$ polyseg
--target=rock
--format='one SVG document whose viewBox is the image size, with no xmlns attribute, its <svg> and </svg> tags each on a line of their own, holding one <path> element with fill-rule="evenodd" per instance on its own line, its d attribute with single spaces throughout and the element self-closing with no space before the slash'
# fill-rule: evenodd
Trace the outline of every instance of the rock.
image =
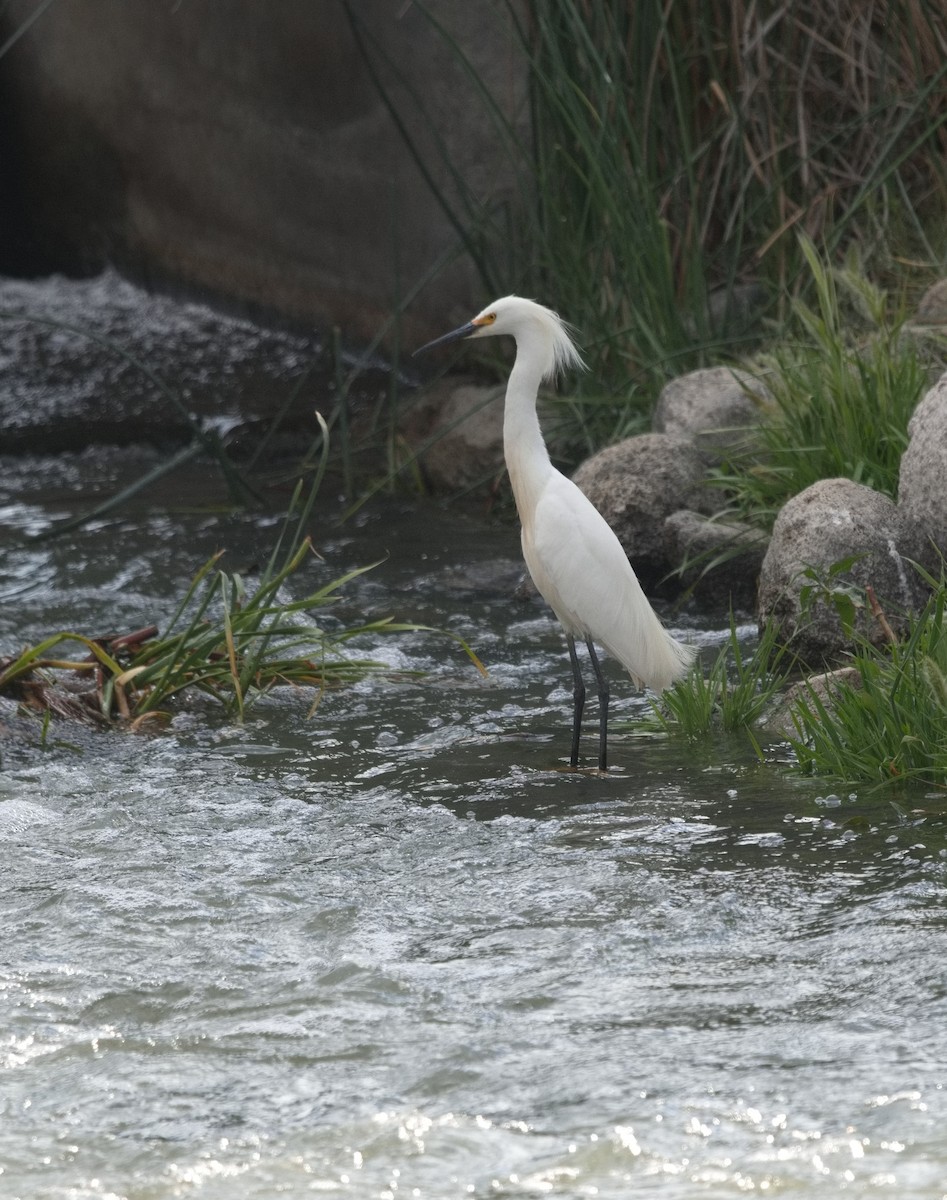
<svg viewBox="0 0 947 1200">
<path fill-rule="evenodd" d="M 653 427 L 656 432 L 693 439 L 707 464 L 717 464 L 729 453 L 742 451 L 753 444 L 753 431 L 759 420 L 761 406 L 769 396 L 768 390 L 757 378 L 747 372 L 734 368 L 717 367 L 693 371 L 672 380 L 662 389 L 654 412 Z"/>
<path fill-rule="evenodd" d="M 759 595 L 759 621 L 761 630 L 769 619 L 777 621 L 781 638 L 806 663 L 830 662 L 850 646 L 836 607 L 806 573 L 810 568 L 833 591 L 856 606 L 855 630 L 877 644 L 884 640 L 884 632 L 865 605 L 866 589 L 872 587 L 893 630 L 903 633 L 906 614 L 915 613 L 923 602 L 923 589 L 902 548 L 913 543 L 913 527 L 891 500 L 869 488 L 846 479 L 828 479 L 811 486 L 785 504 L 776 521 L 761 571 Z M 837 563 L 858 556 L 846 569 L 839 569 Z"/>
<path fill-rule="evenodd" d="M 445 396 L 439 396 L 436 387 L 429 390 L 428 398 L 436 405 L 434 422 L 424 439 L 424 444 L 430 443 L 419 457 L 431 486 L 438 491 L 456 492 L 484 483 L 502 472 L 504 465 L 503 442 L 503 405 L 505 385 L 487 387 L 468 384 L 452 385 Z"/>
<path fill-rule="evenodd" d="M 0 44 L 10 38 L 5 55 L 0 211 L 21 216 L 19 229 L 9 219 L 0 225 L 2 268 L 28 274 L 57 269 L 91 274 L 109 263 L 140 279 L 178 282 L 195 294 L 225 296 L 308 322 L 334 323 L 367 342 L 390 323 L 396 301 L 457 236 L 442 197 L 457 210 L 456 181 L 461 178 L 486 208 L 508 203 L 517 190 L 515 164 L 484 110 L 481 88 L 519 131 L 528 119 L 528 65 L 509 5 L 440 0 L 435 23 L 417 4 L 229 1 L 226 5 L 102 0 L 47 5 L 38 21 L 34 0 L 9 0 L 0 11 Z M 475 313 L 483 300 L 472 259 L 458 254 L 430 279 L 404 319 L 403 344 L 419 344 L 442 328 L 447 306 Z M 409 148 L 388 106 L 398 114 Z M 426 164 L 427 181 L 414 156 Z"/>
<path fill-rule="evenodd" d="M 916 527 L 916 540 L 910 552 L 932 571 L 939 571 L 939 557 L 934 547 L 947 556 L 947 374 L 946 372 L 920 402 L 909 424 L 910 442 L 901 459 L 898 502 L 901 513 Z"/>
<path fill-rule="evenodd" d="M 681 581 L 702 603 L 747 610 L 755 608 L 758 578 L 769 539 L 757 529 L 744 523 L 711 520 L 701 514 L 688 510 L 679 510 L 666 519 L 664 528 L 668 560 L 683 566 Z"/>
<path fill-rule="evenodd" d="M 793 708 L 802 701 L 807 701 L 811 709 L 813 695 L 831 712 L 840 686 L 856 689 L 863 687 L 861 673 L 856 667 L 844 667 L 836 670 L 811 676 L 807 679 L 794 682 L 786 691 L 773 711 L 768 714 L 764 722 L 766 730 L 776 735 L 799 737 L 793 717 Z"/>
<path fill-rule="evenodd" d="M 947 325 L 947 279 L 941 279 L 932 284 L 926 291 L 919 302 L 914 320 L 912 324 L 924 326 L 940 326 Z"/>
<path fill-rule="evenodd" d="M 643 583 L 653 585 L 675 565 L 668 558 L 664 524 L 668 516 L 684 507 L 709 514 L 717 500 L 704 485 L 704 462 L 692 443 L 684 438 L 658 433 L 633 436 L 601 451 L 584 462 L 572 478 L 612 526 Z"/>
<path fill-rule="evenodd" d="M 768 289 L 760 283 L 752 282 L 717 288 L 711 291 L 708 298 L 708 317 L 711 330 L 718 337 L 730 337 L 756 329 L 761 325 L 761 313 L 765 310 L 769 297 Z"/>
</svg>

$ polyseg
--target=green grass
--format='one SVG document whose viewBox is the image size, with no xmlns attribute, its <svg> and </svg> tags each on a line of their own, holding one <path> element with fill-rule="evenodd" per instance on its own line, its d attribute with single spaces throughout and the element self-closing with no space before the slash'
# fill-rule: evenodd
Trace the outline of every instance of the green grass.
<svg viewBox="0 0 947 1200">
<path fill-rule="evenodd" d="M 828 700 L 812 687 L 801 686 L 789 708 L 796 732 L 789 740 L 796 759 L 795 770 L 844 785 L 909 786 L 947 790 L 947 585 L 929 578 L 933 591 L 925 610 L 912 622 L 906 639 L 879 647 L 857 636 L 850 665 L 858 670 L 858 683 L 836 680 Z M 743 652 L 732 619 L 729 637 L 709 666 L 692 672 L 652 703 L 651 728 L 698 743 L 724 735 L 746 734 L 759 758 L 764 758 L 753 731 L 786 688 L 793 665 L 785 648 L 779 645 L 774 625 L 767 627 L 750 655 Z"/>
<path fill-rule="evenodd" d="M 947 590 L 942 583 L 934 592 L 925 610 L 912 624 L 909 636 L 902 642 L 877 649 L 864 639 L 858 641 L 852 661 L 860 675 L 860 687 L 840 681 L 834 688 L 828 705 L 811 689 L 801 695 L 792 710 L 798 736 L 791 741 L 801 770 L 847 784 L 865 783 L 886 786 L 909 784 L 947 789 Z"/>
<path fill-rule="evenodd" d="M 708 668 L 697 668 L 664 692 L 659 701 L 652 701 L 653 726 L 667 734 L 697 740 L 715 733 L 747 733 L 753 741 L 753 728 L 772 704 L 785 684 L 789 669 L 784 664 L 785 651 L 778 646 L 775 626 L 768 626 L 749 655 L 745 654 L 738 637 L 735 621 L 731 615 L 729 636 Z"/>
<path fill-rule="evenodd" d="M 930 380 L 931 349 L 906 334 L 904 307 L 893 306 L 885 292 L 868 281 L 853 253 L 843 269 L 832 269 L 807 238 L 800 242 L 810 273 L 815 300 L 813 307 L 797 300 L 794 304 L 793 340 L 755 361 L 755 372 L 771 393 L 772 402 L 760 402 L 760 421 L 754 449 L 730 460 L 712 473 L 712 480 L 724 490 L 728 508 L 743 519 L 768 528 L 786 501 L 820 479 L 846 477 L 894 498 L 897 494 L 900 460 L 908 441 L 908 423 Z"/>
</svg>

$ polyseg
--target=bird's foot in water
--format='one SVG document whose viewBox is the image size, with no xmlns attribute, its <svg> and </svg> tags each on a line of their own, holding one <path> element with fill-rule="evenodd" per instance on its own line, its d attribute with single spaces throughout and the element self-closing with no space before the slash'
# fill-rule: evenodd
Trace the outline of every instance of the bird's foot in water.
<svg viewBox="0 0 947 1200">
<path fill-rule="evenodd" d="M 610 773 L 609 769 L 596 766 L 590 766 L 567 764 L 562 764 L 553 768 L 554 771 L 565 773 L 607 777 Z"/>
</svg>

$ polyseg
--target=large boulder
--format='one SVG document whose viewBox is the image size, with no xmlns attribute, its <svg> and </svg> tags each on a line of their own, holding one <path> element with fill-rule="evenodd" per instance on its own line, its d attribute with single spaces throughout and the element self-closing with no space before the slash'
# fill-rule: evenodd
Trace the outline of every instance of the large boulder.
<svg viewBox="0 0 947 1200">
<path fill-rule="evenodd" d="M 736 610 L 751 610 L 755 608 L 758 580 L 768 541 L 767 536 L 758 529 L 744 523 L 721 519 L 715 520 L 690 510 L 681 510 L 671 514 L 665 521 L 664 532 L 669 561 L 680 565 L 680 584 L 704 604 Z"/>
<path fill-rule="evenodd" d="M 912 551 L 927 566 L 935 571 L 939 569 L 939 553 L 947 555 L 947 374 L 944 374 L 917 407 L 909 425 L 910 442 L 901 459 L 899 486 L 899 508 L 906 519 L 916 527 L 916 539 Z"/>
<path fill-rule="evenodd" d="M 654 433 L 633 436 L 601 451 L 584 462 L 572 478 L 612 526 L 643 582 L 654 584 L 676 565 L 668 556 L 664 525 L 667 517 L 683 507 L 706 513 L 711 512 L 716 499 L 704 484 L 705 468 L 701 456 L 690 440 L 665 434 Z"/>
<path fill-rule="evenodd" d="M 903 550 L 913 542 L 912 524 L 891 500 L 869 488 L 844 478 L 819 481 L 786 503 L 777 518 L 761 571 L 759 597 L 759 618 L 761 629 L 770 619 L 777 622 L 781 638 L 808 664 L 831 663 L 851 645 L 838 608 L 855 612 L 855 630 L 877 644 L 886 639 L 886 629 L 872 615 L 866 600 L 871 587 L 894 633 L 904 632 L 907 617 L 923 604 L 923 589 Z"/>
<path fill-rule="evenodd" d="M 505 385 L 484 386 L 450 379 L 427 389 L 422 410 L 411 414 L 403 424 L 403 431 L 409 444 L 418 456 L 429 484 L 438 492 L 455 492 L 486 485 L 504 470 L 503 425 Z"/>
<path fill-rule="evenodd" d="M 849 666 L 814 675 L 793 682 L 764 719 L 764 728 L 771 734 L 784 737 L 798 737 L 800 732 L 793 713 L 801 706 L 812 709 L 818 701 L 828 712 L 832 712 L 842 689 L 861 689 L 863 681 L 858 667 Z"/>
<path fill-rule="evenodd" d="M 689 372 L 670 381 L 662 389 L 655 408 L 652 425 L 655 432 L 692 439 L 708 464 L 716 464 L 729 454 L 745 450 L 753 441 L 753 432 L 759 420 L 761 406 L 770 395 L 764 384 L 748 372 L 728 367 L 714 367 Z"/>
<path fill-rule="evenodd" d="M 11 0 L 0 7 L 0 42 L 4 44 L 0 200 L 0 270 L 27 274 L 59 269 L 92 273 L 110 262 L 135 278 L 181 283 L 192 293 L 217 295 L 320 324 L 335 323 L 366 342 L 388 325 L 400 299 L 425 274 L 428 282 L 404 319 L 403 344 L 417 344 L 463 313 L 477 311 L 483 301 L 478 274 L 468 255 L 457 254 L 436 274 L 430 267 L 458 242 L 453 211 L 463 210 L 463 187 L 487 207 L 509 203 L 517 190 L 515 165 L 481 99 L 488 92 L 513 126 L 526 122 L 527 64 L 515 28 L 522 14 L 502 0 L 439 0 L 434 20 L 419 5 L 362 0 L 350 5 L 302 0 L 230 0 L 225 4 L 157 3 L 152 0 L 98 0 L 38 6 L 33 0 Z"/>
</svg>

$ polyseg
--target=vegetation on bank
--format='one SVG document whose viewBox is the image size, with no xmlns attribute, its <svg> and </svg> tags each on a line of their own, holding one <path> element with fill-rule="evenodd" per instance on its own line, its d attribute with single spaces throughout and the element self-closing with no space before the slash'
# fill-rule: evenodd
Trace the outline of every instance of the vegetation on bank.
<svg viewBox="0 0 947 1200">
<path fill-rule="evenodd" d="M 887 293 L 864 274 L 853 247 L 843 267 L 833 269 L 808 239 L 800 239 L 815 302 L 811 306 L 798 297 L 793 303 L 791 318 L 784 339 L 746 364 L 765 386 L 770 399 L 759 404 L 759 421 L 743 450 L 711 472 L 711 479 L 721 490 L 721 507 L 759 527 L 769 528 L 784 503 L 819 480 L 841 477 L 851 479 L 892 498 L 897 496 L 900 461 L 909 439 L 908 424 L 936 369 L 943 369 L 947 344 L 910 332 L 903 302 L 892 302 Z"/>
<path fill-rule="evenodd" d="M 914 620 L 908 637 L 902 642 L 894 641 L 880 649 L 858 638 L 850 661 L 857 674 L 843 677 L 834 684 L 828 702 L 810 686 L 801 692 L 792 708 L 796 734 L 791 743 L 801 770 L 845 782 L 864 782 L 876 784 L 913 783 L 947 790 L 947 586 L 937 586 L 924 611 Z"/>
<path fill-rule="evenodd" d="M 732 622 L 729 637 L 709 663 L 703 663 L 654 702 L 651 726 L 669 735 L 695 741 L 724 733 L 749 740 L 761 761 L 766 761 L 768 741 L 790 746 L 799 772 L 824 777 L 840 784 L 892 787 L 908 784 L 947 791 L 947 573 L 926 577 L 932 593 L 924 610 L 910 621 L 908 635 L 900 641 L 889 632 L 879 645 L 851 631 L 853 649 L 844 668 L 824 678 L 822 687 L 800 675 L 790 689 L 796 665 L 780 642 L 773 626 L 766 626 L 751 652 L 744 651 Z M 839 605 L 843 621 L 851 617 L 845 605 Z M 879 610 L 875 615 L 886 629 L 884 613 Z M 785 734 L 787 721 L 795 732 Z"/>
<path fill-rule="evenodd" d="M 524 4 L 497 0 L 495 17 L 506 19 L 527 73 L 524 109 L 489 91 L 433 3 L 415 3 L 481 102 L 482 115 L 508 159 L 509 187 L 499 195 L 462 176 L 427 104 L 381 46 L 359 4 L 346 4 L 363 56 L 415 160 L 457 232 L 457 250 L 472 257 L 486 298 L 517 290 L 550 303 L 586 334 L 584 349 L 591 371 L 582 381 L 564 446 L 588 452 L 644 419 L 662 382 L 686 369 L 736 354 L 779 328 L 801 283 L 800 233 L 833 255 L 857 243 L 870 265 L 878 264 L 894 292 L 921 279 L 945 251 L 939 218 L 947 199 L 947 113 L 941 101 L 947 81 L 947 28 L 936 0 L 887 0 L 868 6 L 849 0 L 808 0 L 781 6 L 696 0 L 555 0 Z M 410 130 L 428 129 L 423 148 Z"/>
<path fill-rule="evenodd" d="M 782 6 L 678 0 L 555 0 L 533 4 L 520 36 L 529 63 L 534 150 L 530 158 L 539 222 L 530 242 L 533 282 L 583 328 L 609 332 L 589 349 L 594 376 L 613 393 L 634 381 L 651 391 L 673 373 L 744 345 L 747 336 L 762 332 L 754 317 L 783 318 L 802 273 L 797 237 L 801 232 L 832 254 L 853 242 L 878 251 L 924 247 L 947 197 L 944 96 L 947 38 L 941 7 L 932 0 L 888 0 L 868 7 L 851 0 L 809 0 Z"/>
</svg>

